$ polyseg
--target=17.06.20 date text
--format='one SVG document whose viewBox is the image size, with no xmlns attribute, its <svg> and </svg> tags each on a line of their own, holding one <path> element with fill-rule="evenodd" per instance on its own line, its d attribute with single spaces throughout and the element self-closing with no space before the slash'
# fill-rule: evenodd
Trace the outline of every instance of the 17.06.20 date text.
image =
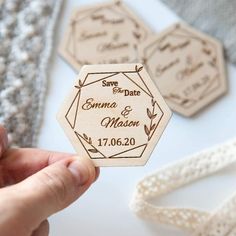
<svg viewBox="0 0 236 236">
<path fill-rule="evenodd" d="M 134 146 L 135 144 L 135 138 L 102 138 L 98 139 L 98 146 Z"/>
</svg>

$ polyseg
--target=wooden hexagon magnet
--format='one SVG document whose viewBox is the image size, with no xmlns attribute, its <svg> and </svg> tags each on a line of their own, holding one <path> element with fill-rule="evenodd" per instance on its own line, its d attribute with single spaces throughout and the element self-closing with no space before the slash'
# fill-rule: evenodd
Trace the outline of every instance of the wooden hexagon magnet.
<svg viewBox="0 0 236 236">
<path fill-rule="evenodd" d="M 224 65 L 224 60 L 222 46 L 219 41 L 196 30 L 182 23 L 180 24 L 176 24 L 140 46 L 140 53 L 142 56 L 143 62 L 150 75 L 154 80 L 171 109 L 185 116 L 191 116 L 193 115 L 225 93 L 226 93 L 227 89 L 226 75 Z"/>
<path fill-rule="evenodd" d="M 151 30 L 121 1 L 112 1 L 107 3 L 98 4 L 91 6 L 76 9 L 71 17 L 67 32 L 62 41 L 59 51 L 60 55 L 76 70 L 79 70 L 83 65 L 96 64 L 128 63 L 137 62 L 138 54 L 138 44 L 143 43 L 151 33 Z"/>
<path fill-rule="evenodd" d="M 75 85 L 70 94 L 61 108 L 58 114 L 58 120 L 79 155 L 88 157 L 93 161 L 96 166 L 121 166 L 144 165 L 147 161 L 166 126 L 171 116 L 171 112 L 151 79 L 141 64 L 115 64 L 111 65 L 91 65 L 82 67 Z"/>
</svg>

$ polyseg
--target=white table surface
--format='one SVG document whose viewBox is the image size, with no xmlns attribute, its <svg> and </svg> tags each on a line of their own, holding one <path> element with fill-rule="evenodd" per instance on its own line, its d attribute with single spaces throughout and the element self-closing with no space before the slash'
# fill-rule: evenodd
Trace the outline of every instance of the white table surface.
<svg viewBox="0 0 236 236">
<path fill-rule="evenodd" d="M 109 168 L 102 168 L 100 178 L 83 197 L 67 209 L 50 218 L 51 230 L 50 236 L 111 236 L 122 236 L 133 235 L 137 236 L 172 235 L 188 235 L 174 229 L 144 221 L 136 217 L 130 210 L 128 205 L 137 181 L 150 172 L 183 158 L 187 155 L 234 137 L 236 133 L 236 69 L 231 65 L 227 65 L 230 89 L 228 94 L 219 100 L 196 117 L 191 119 L 184 118 L 178 115 L 174 114 L 159 143 L 156 147 L 147 165 L 143 167 Z M 76 73 L 54 52 L 49 78 L 50 80 L 47 97 L 43 124 L 40 135 L 38 146 L 41 148 L 66 152 L 75 152 L 55 118 L 58 109 L 63 100 L 70 90 L 76 77 Z M 236 168 L 231 168 L 212 177 L 200 181 L 168 195 L 158 200 L 158 204 L 177 206 L 193 206 L 209 210 L 213 209 L 236 189 L 235 172 Z M 157 32 L 177 21 L 178 17 L 157 0 L 124 0 L 135 11 Z M 96 0 L 67 0 L 64 5 L 58 26 L 55 49 L 63 34 L 73 7 L 84 5 L 88 3 L 99 2 Z"/>
</svg>

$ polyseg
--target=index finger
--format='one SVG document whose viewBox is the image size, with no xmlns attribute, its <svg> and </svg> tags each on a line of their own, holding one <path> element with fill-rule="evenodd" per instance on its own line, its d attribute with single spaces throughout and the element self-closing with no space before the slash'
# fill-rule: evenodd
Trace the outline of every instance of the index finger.
<svg viewBox="0 0 236 236">
<path fill-rule="evenodd" d="M 16 149 L 10 149 L 5 152 L 3 157 L 0 161 L 1 170 L 0 176 L 2 175 L 5 179 L 4 181 L 5 185 L 9 184 L 13 184 L 17 183 L 21 181 L 42 169 L 49 165 L 61 160 L 71 157 L 76 155 L 64 153 L 55 152 L 42 150 L 38 149 L 28 148 L 18 148 Z"/>
<path fill-rule="evenodd" d="M 4 184 L 12 184 L 17 183 L 34 174 L 44 168 L 58 161 L 69 158 L 73 158 L 77 155 L 73 154 L 63 153 L 43 150 L 31 148 L 20 148 L 18 149 L 10 149 L 4 154 L 4 158 L 0 160 L 0 166 L 3 166 L 2 172 L 3 170 L 2 176 L 5 176 Z M 99 173 L 99 170 L 97 167 L 96 172 L 98 177 Z"/>
</svg>

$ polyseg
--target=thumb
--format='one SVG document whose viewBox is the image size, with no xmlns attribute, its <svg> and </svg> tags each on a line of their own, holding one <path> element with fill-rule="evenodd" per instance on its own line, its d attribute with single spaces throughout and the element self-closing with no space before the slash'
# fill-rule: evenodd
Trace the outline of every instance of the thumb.
<svg viewBox="0 0 236 236">
<path fill-rule="evenodd" d="M 8 196 L 13 196 L 17 199 L 11 199 L 11 205 L 14 211 L 17 212 L 18 219 L 21 219 L 21 224 L 31 226 L 33 231 L 39 224 L 49 216 L 61 210 L 66 207 L 82 195 L 95 180 L 96 176 L 96 170 L 90 160 L 70 158 L 62 161 L 57 162 L 45 168 L 18 184 L 7 189 L 8 193 Z M 13 191 L 13 194 L 10 194 L 9 191 Z"/>
</svg>

